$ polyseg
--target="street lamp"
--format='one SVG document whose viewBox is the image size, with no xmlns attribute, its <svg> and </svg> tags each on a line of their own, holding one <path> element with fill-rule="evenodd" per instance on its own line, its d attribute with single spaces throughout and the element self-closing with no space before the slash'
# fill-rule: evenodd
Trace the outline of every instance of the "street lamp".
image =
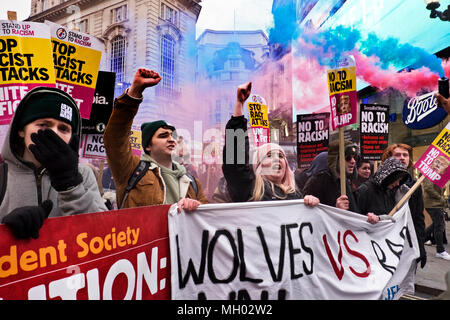
<svg viewBox="0 0 450 320">
<path fill-rule="evenodd" d="M 426 6 L 427 9 L 431 11 L 430 16 L 430 18 L 434 18 L 438 17 L 443 21 L 450 21 L 450 5 L 447 6 L 447 9 L 442 12 L 437 10 L 436 10 L 440 5 L 439 0 L 425 0 Z"/>
</svg>

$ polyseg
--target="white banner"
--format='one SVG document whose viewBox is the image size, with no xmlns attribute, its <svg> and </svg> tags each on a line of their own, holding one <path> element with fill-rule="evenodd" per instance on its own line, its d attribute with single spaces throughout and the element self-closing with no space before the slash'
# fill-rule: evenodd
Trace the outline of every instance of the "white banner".
<svg viewBox="0 0 450 320">
<path fill-rule="evenodd" d="M 399 299 L 402 295 L 414 293 L 415 270 L 415 259 L 420 255 L 408 204 L 395 214 L 395 221 L 385 220 L 373 225 L 368 223 L 366 216 L 323 205 L 314 208 L 306 207 L 302 200 L 201 205 L 196 212 L 176 214 L 176 207 L 172 206 L 169 216 L 169 228 L 172 274 L 172 299 L 245 300 L 280 299 Z"/>
</svg>

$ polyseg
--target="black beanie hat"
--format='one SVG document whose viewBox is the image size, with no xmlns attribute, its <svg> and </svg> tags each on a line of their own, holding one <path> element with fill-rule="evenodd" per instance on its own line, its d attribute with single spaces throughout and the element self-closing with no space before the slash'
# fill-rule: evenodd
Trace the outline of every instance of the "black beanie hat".
<svg viewBox="0 0 450 320">
<path fill-rule="evenodd" d="M 25 101 L 22 107 L 22 111 L 20 117 L 17 121 L 18 129 L 21 130 L 28 124 L 38 119 L 45 118 L 53 118 L 68 123 L 72 128 L 72 132 L 78 132 L 79 120 L 77 108 L 78 108 L 74 100 L 64 91 L 54 88 L 41 88 L 38 90 L 32 90 L 22 99 Z"/>
<path fill-rule="evenodd" d="M 155 132 L 161 127 L 175 131 L 175 127 L 172 126 L 168 124 L 163 120 L 158 120 L 156 121 L 143 123 L 141 126 L 142 142 L 142 149 L 143 147 L 145 153 L 147 153 L 145 149 L 148 145 L 148 144 L 151 140 Z"/>
</svg>

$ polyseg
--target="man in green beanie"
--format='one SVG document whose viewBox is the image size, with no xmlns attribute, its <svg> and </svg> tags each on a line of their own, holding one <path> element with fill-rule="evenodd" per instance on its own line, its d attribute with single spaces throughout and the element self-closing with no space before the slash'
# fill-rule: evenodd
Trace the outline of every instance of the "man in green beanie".
<svg viewBox="0 0 450 320">
<path fill-rule="evenodd" d="M 64 216 L 74 214 L 103 211 L 107 210 L 100 195 L 96 181 L 92 171 L 89 167 L 78 164 L 78 158 L 79 140 L 81 132 L 81 120 L 77 105 L 71 96 L 63 91 L 55 88 L 37 87 L 27 93 L 18 105 L 6 136 L 2 151 L 2 156 L 5 162 L 2 166 L 2 172 L 7 174 L 1 176 L 0 185 L 6 186 L 6 191 L 0 194 L 0 220 L 11 228 L 17 238 L 37 238 L 41 227 L 48 216 Z"/>
<path fill-rule="evenodd" d="M 132 84 L 122 95 L 115 99 L 114 107 L 104 134 L 104 141 L 108 162 L 115 183 L 117 202 L 120 208 L 126 208 L 153 205 L 178 203 L 179 211 L 182 206 L 187 211 L 195 210 L 200 204 L 208 202 L 198 179 L 193 180 L 186 174 L 186 170 L 183 166 L 172 160 L 172 155 L 176 148 L 177 142 L 174 136 L 175 128 L 163 120 L 143 123 L 141 127 L 142 137 L 142 145 L 144 153 L 140 158 L 132 153 L 129 137 L 133 120 L 143 99 L 142 94 L 145 89 L 157 85 L 161 79 L 160 75 L 152 70 L 141 68 L 136 71 Z M 149 163 L 148 169 L 144 176 L 140 179 L 136 186 L 127 192 L 129 181 L 141 160 Z"/>
</svg>

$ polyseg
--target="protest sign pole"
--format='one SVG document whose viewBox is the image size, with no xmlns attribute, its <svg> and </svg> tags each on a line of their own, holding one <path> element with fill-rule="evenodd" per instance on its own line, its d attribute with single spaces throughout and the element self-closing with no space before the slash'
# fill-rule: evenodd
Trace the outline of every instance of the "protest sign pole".
<svg viewBox="0 0 450 320">
<path fill-rule="evenodd" d="M 101 194 L 102 196 L 104 192 L 103 191 L 102 181 L 103 173 L 105 162 L 105 161 L 103 158 L 100 162 L 100 164 L 99 173 L 97 179 L 97 183 Z"/>
<path fill-rule="evenodd" d="M 340 126 L 339 131 L 339 157 L 340 183 L 341 195 L 346 195 L 346 180 L 345 159 L 345 153 L 344 132 L 344 128 Z"/>
<path fill-rule="evenodd" d="M 425 177 L 426 176 L 422 175 L 411 188 L 401 199 L 391 211 L 388 215 L 391 216 L 393 216 L 403 205 L 410 197 L 422 183 L 424 181 Z"/>
</svg>

